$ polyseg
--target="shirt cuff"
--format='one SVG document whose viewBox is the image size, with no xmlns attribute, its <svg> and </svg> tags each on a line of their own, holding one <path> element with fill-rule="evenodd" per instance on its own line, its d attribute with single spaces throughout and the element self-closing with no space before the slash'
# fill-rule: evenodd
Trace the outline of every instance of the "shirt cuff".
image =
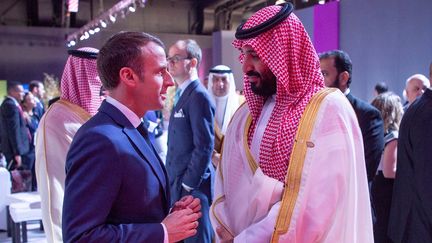
<svg viewBox="0 0 432 243">
<path fill-rule="evenodd" d="M 167 230 L 164 224 L 162 222 L 161 224 L 163 228 L 164 234 L 164 241 L 162 242 L 166 243 L 169 243 L 168 234 Z"/>
<path fill-rule="evenodd" d="M 188 192 L 192 191 L 194 188 L 190 187 L 183 183 L 182 182 L 182 187 Z"/>
</svg>

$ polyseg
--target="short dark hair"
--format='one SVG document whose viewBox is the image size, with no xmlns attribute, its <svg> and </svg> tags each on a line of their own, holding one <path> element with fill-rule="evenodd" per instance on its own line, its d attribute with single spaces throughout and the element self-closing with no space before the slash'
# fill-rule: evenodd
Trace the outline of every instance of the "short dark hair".
<svg viewBox="0 0 432 243">
<path fill-rule="evenodd" d="M 179 40 L 185 43 L 185 48 L 187 55 L 188 58 L 196 58 L 197 60 L 197 68 L 201 62 L 202 58 L 202 52 L 200 47 L 195 40 L 189 39 L 185 39 L 187 40 Z"/>
<path fill-rule="evenodd" d="M 320 60 L 330 58 L 334 58 L 334 60 L 335 66 L 339 74 L 345 71 L 349 72 L 349 78 L 347 82 L 347 84 L 348 88 L 352 80 L 352 62 L 348 54 L 345 52 L 341 50 L 334 50 L 327 52 L 323 53 L 319 55 Z"/>
<path fill-rule="evenodd" d="M 386 83 L 384 82 L 380 82 L 376 84 L 375 87 L 376 92 L 379 94 L 383 93 L 388 91 L 388 87 Z"/>
<path fill-rule="evenodd" d="M 17 81 L 11 81 L 7 82 L 7 92 L 9 93 L 11 91 L 15 91 L 19 85 L 22 85 L 22 83 Z"/>
<path fill-rule="evenodd" d="M 38 88 L 41 83 L 42 85 L 42 82 L 38 80 L 32 80 L 29 84 L 29 91 L 32 92 L 34 88 Z"/>
<path fill-rule="evenodd" d="M 117 87 L 119 83 L 119 72 L 122 67 L 130 67 L 135 72 L 142 77 L 141 63 L 142 51 L 142 47 L 148 44 L 149 42 L 153 42 L 165 49 L 165 47 L 161 40 L 154 36 L 143 32 L 121 32 L 111 37 L 104 45 L 99 52 L 97 60 L 97 66 L 99 75 L 103 85 L 107 90 L 111 90 Z"/>
</svg>

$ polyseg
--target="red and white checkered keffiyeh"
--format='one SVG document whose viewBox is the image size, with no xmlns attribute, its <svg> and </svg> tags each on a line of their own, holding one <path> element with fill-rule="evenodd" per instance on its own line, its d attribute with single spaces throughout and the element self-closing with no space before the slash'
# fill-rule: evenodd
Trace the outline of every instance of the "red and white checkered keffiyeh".
<svg viewBox="0 0 432 243">
<path fill-rule="evenodd" d="M 264 174 L 283 182 L 285 178 L 296 132 L 302 115 L 306 106 L 313 95 L 324 87 L 323 77 L 321 73 L 319 59 L 307 33 L 299 19 L 292 12 L 289 17 L 271 29 L 254 38 L 243 40 L 237 40 L 233 42 L 234 47 L 239 48 L 248 45 L 252 47 L 263 62 L 268 66 L 277 79 L 276 104 L 263 136 L 259 154 L 261 168 Z M 252 124 L 248 134 L 249 146 L 264 103 L 264 98 L 253 93 L 247 76 L 244 75 L 244 89 L 246 100 L 252 116 Z M 270 6 L 260 10 L 247 20 L 243 27 L 244 30 L 253 27 L 267 20 L 279 12 L 281 6 Z M 243 61 L 243 54 L 240 54 L 240 61 Z"/>
<path fill-rule="evenodd" d="M 87 59 L 70 55 L 64 69 L 60 85 L 61 87 L 61 99 L 64 99 L 81 107 L 92 115 L 96 113 L 101 104 L 102 100 L 99 94 L 102 84 L 98 76 L 96 59 Z M 90 47 L 86 47 L 78 49 L 81 51 L 96 53 L 98 52 L 98 50 Z"/>
</svg>

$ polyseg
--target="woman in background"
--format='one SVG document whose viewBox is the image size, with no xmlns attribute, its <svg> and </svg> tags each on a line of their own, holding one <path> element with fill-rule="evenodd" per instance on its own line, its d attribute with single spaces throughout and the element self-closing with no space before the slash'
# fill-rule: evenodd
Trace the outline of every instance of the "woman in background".
<svg viewBox="0 0 432 243">
<path fill-rule="evenodd" d="M 376 221 L 374 225 L 374 237 L 376 243 L 392 242 L 387 235 L 388 222 L 391 204 L 393 189 L 393 185 L 396 171 L 397 145 L 399 126 L 403 113 L 403 109 L 400 97 L 392 92 L 386 92 L 379 95 L 372 101 L 372 105 L 379 110 L 384 121 L 384 137 L 385 146 L 377 172 L 377 174 L 373 180 L 371 192 L 376 215 Z"/>
</svg>

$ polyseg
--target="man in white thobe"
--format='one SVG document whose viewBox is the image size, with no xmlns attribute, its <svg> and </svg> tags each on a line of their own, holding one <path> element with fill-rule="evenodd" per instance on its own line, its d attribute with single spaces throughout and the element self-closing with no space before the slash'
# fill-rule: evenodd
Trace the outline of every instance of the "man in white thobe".
<svg viewBox="0 0 432 243">
<path fill-rule="evenodd" d="M 46 111 L 41 120 L 36 135 L 36 168 L 35 166 L 38 188 L 41 198 L 42 219 L 46 236 L 48 242 L 63 242 L 62 233 L 62 213 L 65 179 L 65 165 L 67 153 L 73 138 L 78 129 L 93 115 L 97 112 L 102 100 L 100 95 L 101 83 L 97 73 L 96 60 L 98 51 L 97 49 L 85 47 L 78 50 L 73 50 L 69 51 L 70 55 L 64 69 L 61 82 L 61 95 L 60 100 L 56 102 Z"/>
<path fill-rule="evenodd" d="M 361 133 L 355 114 L 348 101 L 339 90 L 325 88 L 318 57 L 303 26 L 297 17 L 291 13 L 293 8 L 292 4 L 285 4 L 281 6 L 272 6 L 261 9 L 237 29 L 234 46 L 241 50 L 240 59 L 243 65 L 246 105 L 241 106 L 234 116 L 227 130 L 222 151 L 222 159 L 217 171 L 215 197 L 211 212 L 212 223 L 217 235 L 217 242 L 338 242 L 373 242 L 372 222 Z"/>
</svg>

